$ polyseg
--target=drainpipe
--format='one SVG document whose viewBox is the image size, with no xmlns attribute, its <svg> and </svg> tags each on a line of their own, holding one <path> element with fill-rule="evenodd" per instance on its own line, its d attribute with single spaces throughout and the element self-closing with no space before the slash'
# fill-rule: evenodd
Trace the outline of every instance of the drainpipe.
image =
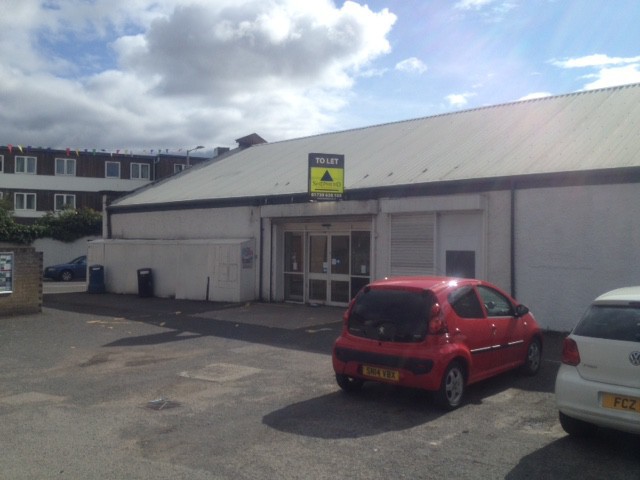
<svg viewBox="0 0 640 480">
<path fill-rule="evenodd" d="M 274 228 L 273 221 L 270 221 L 270 237 L 269 242 L 270 248 L 269 259 L 270 263 L 269 268 L 269 297 L 268 301 L 271 302 L 273 301 L 273 271 L 274 253 L 273 255 L 274 249 Z"/>
<path fill-rule="evenodd" d="M 258 300 L 263 303 L 263 295 L 262 291 L 263 287 L 263 262 L 264 240 L 263 229 L 264 229 L 262 216 L 260 216 L 259 241 L 259 298 Z"/>
<path fill-rule="evenodd" d="M 102 197 L 102 239 L 111 239 L 111 216 L 110 212 L 108 208 L 108 198 L 107 194 L 103 194 Z"/>
<path fill-rule="evenodd" d="M 515 211 L 515 204 L 516 200 L 515 196 L 516 190 L 512 181 L 510 192 L 510 272 L 511 294 L 512 298 L 517 298 L 516 293 L 516 282 L 515 259 L 515 220 L 516 216 Z"/>
</svg>

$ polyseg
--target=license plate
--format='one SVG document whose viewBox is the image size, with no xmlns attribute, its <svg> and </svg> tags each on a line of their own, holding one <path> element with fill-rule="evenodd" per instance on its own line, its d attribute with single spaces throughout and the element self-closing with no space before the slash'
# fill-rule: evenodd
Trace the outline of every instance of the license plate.
<svg viewBox="0 0 640 480">
<path fill-rule="evenodd" d="M 623 396 L 606 393 L 602 394 L 602 407 L 612 409 L 635 412 L 640 414 L 640 398 L 634 397 Z"/>
<path fill-rule="evenodd" d="M 399 371 L 395 370 L 363 365 L 362 370 L 363 375 L 384 380 L 389 381 L 396 381 L 396 382 L 400 380 Z"/>
</svg>

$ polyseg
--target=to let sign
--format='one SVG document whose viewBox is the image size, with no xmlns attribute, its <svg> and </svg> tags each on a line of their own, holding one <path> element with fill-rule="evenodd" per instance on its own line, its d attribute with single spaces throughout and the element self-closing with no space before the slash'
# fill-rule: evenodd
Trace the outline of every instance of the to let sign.
<svg viewBox="0 0 640 480">
<path fill-rule="evenodd" d="M 309 153 L 309 194 L 311 199 L 320 200 L 331 200 L 342 199 L 344 194 L 344 155 L 336 154 Z"/>
</svg>

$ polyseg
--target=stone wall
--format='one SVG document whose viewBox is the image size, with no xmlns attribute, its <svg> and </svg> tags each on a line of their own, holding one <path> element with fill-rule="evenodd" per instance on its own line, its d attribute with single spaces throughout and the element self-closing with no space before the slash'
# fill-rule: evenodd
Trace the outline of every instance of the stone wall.
<svg viewBox="0 0 640 480">
<path fill-rule="evenodd" d="M 0 292 L 0 316 L 28 314 L 41 312 L 43 293 L 42 285 L 43 257 L 42 252 L 37 252 L 34 247 L 11 244 L 0 243 L 0 253 L 13 253 L 12 289 L 11 293 Z"/>
</svg>

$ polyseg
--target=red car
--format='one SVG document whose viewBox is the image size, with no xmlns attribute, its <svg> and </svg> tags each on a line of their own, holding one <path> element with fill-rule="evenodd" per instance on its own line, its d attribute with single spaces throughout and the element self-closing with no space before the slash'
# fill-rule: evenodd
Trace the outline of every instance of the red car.
<svg viewBox="0 0 640 480">
<path fill-rule="evenodd" d="M 332 359 L 338 385 L 347 392 L 359 391 L 365 381 L 374 381 L 434 391 L 436 402 L 445 409 L 454 409 L 462 403 L 466 386 L 518 367 L 527 375 L 537 374 L 541 364 L 542 344 L 541 330 L 529 310 L 494 285 L 480 280 L 443 277 L 397 277 L 373 282 L 362 289 L 351 302 L 343 317 L 344 321 L 341 335 L 334 344 Z"/>
</svg>

